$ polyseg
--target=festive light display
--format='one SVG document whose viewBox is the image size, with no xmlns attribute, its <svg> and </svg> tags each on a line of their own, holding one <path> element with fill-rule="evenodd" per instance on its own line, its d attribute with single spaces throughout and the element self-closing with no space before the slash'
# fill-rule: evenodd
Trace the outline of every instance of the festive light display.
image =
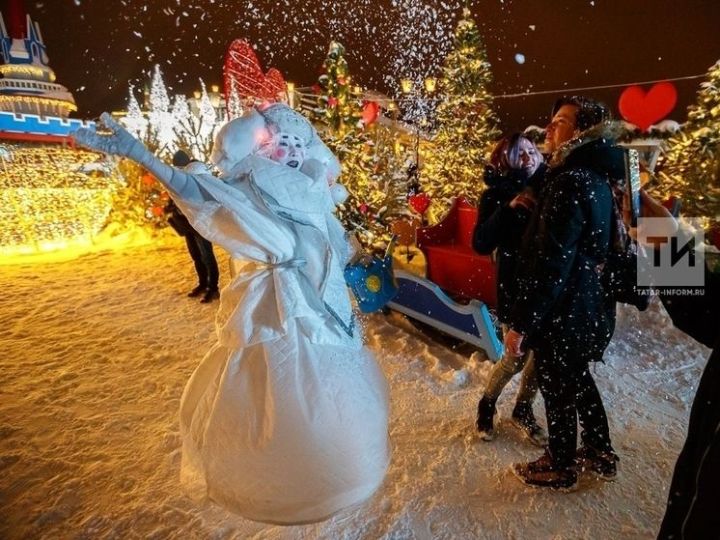
<svg viewBox="0 0 720 540">
<path fill-rule="evenodd" d="M 69 112 L 73 112 L 77 110 L 76 104 L 48 98 L 27 96 L 14 96 L 0 95 L 0 110 L 9 110 L 12 106 L 16 112 L 35 114 L 42 114 L 49 113 L 61 117 L 66 117 Z"/>
<path fill-rule="evenodd" d="M 246 40 L 237 39 L 232 42 L 226 54 L 223 70 L 224 74 L 224 86 L 225 94 L 229 100 L 235 91 L 244 100 L 251 103 L 257 101 L 276 101 L 279 95 L 284 95 L 286 87 L 282 74 L 276 68 L 270 68 L 266 74 L 262 71 L 259 60 L 250 44 Z"/>
<path fill-rule="evenodd" d="M 54 73 L 46 68 L 30 64 L 2 64 L 0 67 L 0 74 L 7 78 L 25 78 L 39 80 L 49 79 L 49 82 L 54 82 L 56 78 Z"/>
<path fill-rule="evenodd" d="M 436 112 L 437 132 L 431 144 L 420 150 L 424 158 L 421 187 L 434 200 L 428 216 L 435 223 L 450 207 L 452 198 L 462 193 L 472 201 L 476 201 L 484 187 L 477 174 L 482 171 L 490 148 L 500 135 L 497 118 L 491 107 L 493 98 L 487 88 L 492 79 L 492 75 L 480 34 L 469 10 L 465 7 L 462 18 L 455 31 L 454 50 L 447 56 L 443 69 L 443 76 L 439 83 L 440 100 Z"/>
<path fill-rule="evenodd" d="M 56 144 L 4 142 L 0 147 L 0 253 L 4 256 L 36 253 L 89 244 L 105 225 L 112 208 L 114 194 L 122 184 L 122 180 L 111 163 L 104 161 L 99 154 Z"/>
<path fill-rule="evenodd" d="M 367 126 L 363 120 L 365 111 L 362 100 L 362 88 L 353 85 L 347 62 L 344 57 L 344 48 L 340 43 L 332 42 L 323 66 L 325 71 L 319 78 L 317 105 L 312 111 L 313 119 L 326 129 L 323 138 L 342 163 L 342 175 L 339 181 L 351 192 L 348 200 L 340 207 L 338 214 L 347 229 L 354 232 L 362 244 L 371 251 L 383 253 L 390 239 L 390 226 L 393 221 L 410 213 L 406 201 L 408 178 L 406 170 L 405 146 L 396 144 L 398 133 L 379 125 L 373 117 L 372 126 Z"/>
<path fill-rule="evenodd" d="M 659 182 L 651 191 L 662 198 L 672 195 L 679 195 L 683 201 L 683 213 L 689 216 L 706 218 L 711 221 L 719 222 L 720 212 L 720 60 L 709 69 L 706 81 L 701 84 L 696 103 L 688 108 L 688 119 L 679 132 L 669 140 L 668 151 L 659 166 Z"/>
</svg>

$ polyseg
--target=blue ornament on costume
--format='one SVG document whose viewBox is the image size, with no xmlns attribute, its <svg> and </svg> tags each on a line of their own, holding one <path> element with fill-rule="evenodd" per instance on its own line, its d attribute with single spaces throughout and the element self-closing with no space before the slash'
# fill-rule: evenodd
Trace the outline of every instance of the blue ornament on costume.
<svg viewBox="0 0 720 540">
<path fill-rule="evenodd" d="M 360 310 L 364 313 L 371 313 L 382 308 L 397 294 L 398 288 L 393 276 L 392 265 L 392 255 L 388 254 L 382 259 L 372 256 L 370 264 L 361 262 L 347 265 L 344 271 L 345 281 L 351 289 L 357 300 Z"/>
</svg>

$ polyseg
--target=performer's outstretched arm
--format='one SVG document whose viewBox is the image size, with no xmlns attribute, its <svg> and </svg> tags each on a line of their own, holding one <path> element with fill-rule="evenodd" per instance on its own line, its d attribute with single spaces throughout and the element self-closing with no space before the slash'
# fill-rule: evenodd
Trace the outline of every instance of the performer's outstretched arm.
<svg viewBox="0 0 720 540">
<path fill-rule="evenodd" d="M 71 134 L 78 144 L 91 149 L 110 154 L 128 157 L 145 168 L 155 176 L 174 197 L 191 202 L 202 203 L 204 199 L 201 191 L 193 176 L 181 170 L 168 165 L 155 156 L 137 139 L 126 130 L 107 113 L 102 113 L 101 122 L 111 133 L 99 133 L 93 128 L 82 128 Z"/>
</svg>

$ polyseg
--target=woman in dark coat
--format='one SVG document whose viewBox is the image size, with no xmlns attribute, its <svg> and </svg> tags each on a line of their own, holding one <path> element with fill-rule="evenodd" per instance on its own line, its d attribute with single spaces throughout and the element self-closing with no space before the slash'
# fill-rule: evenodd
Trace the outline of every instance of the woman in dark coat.
<svg viewBox="0 0 720 540">
<path fill-rule="evenodd" d="M 497 290 L 498 302 L 497 315 L 505 331 L 508 313 L 515 297 L 515 274 L 518 252 L 534 201 L 528 192 L 539 191 L 546 168 L 534 143 L 519 132 L 501 140 L 494 150 L 484 178 L 488 187 L 480 199 L 478 222 L 473 235 L 473 247 L 478 253 L 489 254 L 496 250 L 497 258 Z M 514 375 L 522 371 L 522 378 L 512 416 L 513 423 L 535 444 L 541 445 L 546 442 L 546 435 L 535 419 L 532 407 L 538 388 L 532 351 L 527 351 L 523 356 L 505 355 L 494 365 L 483 395 L 478 405 L 477 428 L 482 440 L 490 441 L 494 438 L 493 419 L 496 409 L 496 402 L 502 391 Z"/>
</svg>

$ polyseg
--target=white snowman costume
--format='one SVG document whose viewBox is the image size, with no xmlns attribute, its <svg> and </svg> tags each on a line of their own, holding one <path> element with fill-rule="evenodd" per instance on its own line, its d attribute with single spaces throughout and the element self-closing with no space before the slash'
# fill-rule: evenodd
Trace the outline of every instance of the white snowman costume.
<svg viewBox="0 0 720 540">
<path fill-rule="evenodd" d="M 334 205 L 330 183 L 339 172 L 337 161 L 303 117 L 282 104 L 262 111 L 254 111 L 225 125 L 218 136 L 213 160 L 223 174 L 224 182 L 208 174 L 193 174 L 167 166 L 106 115 L 102 119 L 113 134 L 105 135 L 84 128 L 74 135 L 80 144 L 105 152 L 128 156 L 151 171 L 162 183 L 198 232 L 246 263 L 221 294 L 217 323 L 218 341 L 201 362 L 185 388 L 180 409 L 180 425 L 183 441 L 182 480 L 194 493 L 206 496 L 232 511 L 252 520 L 289 525 L 320 520 L 368 498 L 381 485 L 389 461 L 387 388 L 385 380 L 371 352 L 362 345 L 342 273 L 351 251 L 342 226 L 333 214 Z M 291 133 L 306 142 L 307 159 L 300 170 L 263 157 L 262 146 L 276 133 Z"/>
</svg>

